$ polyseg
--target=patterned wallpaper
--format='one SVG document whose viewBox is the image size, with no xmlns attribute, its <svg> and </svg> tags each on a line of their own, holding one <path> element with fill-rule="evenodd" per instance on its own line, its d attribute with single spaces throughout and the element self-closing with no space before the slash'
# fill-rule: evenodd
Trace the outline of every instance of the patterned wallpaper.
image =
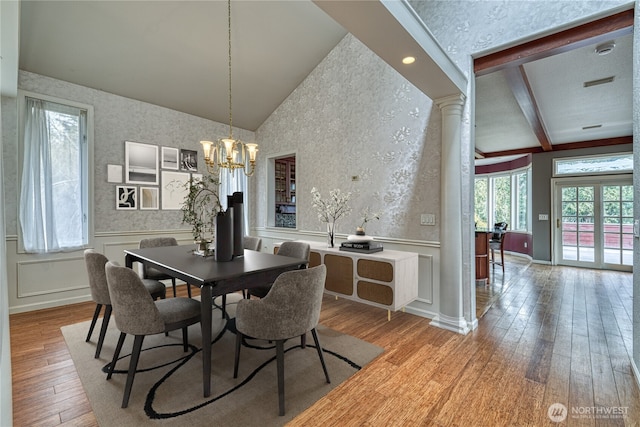
<svg viewBox="0 0 640 427">
<path fill-rule="evenodd" d="M 523 1 L 501 0 L 438 0 L 434 1 L 416 0 L 407 0 L 422 19 L 452 60 L 469 76 L 470 75 L 471 55 L 520 40 L 529 39 L 534 35 L 553 32 L 569 23 L 590 20 L 588 17 L 629 4 L 628 0 L 577 1 L 569 0 L 527 0 Z"/>
<path fill-rule="evenodd" d="M 18 84 L 20 89 L 71 100 L 93 106 L 95 121 L 94 140 L 95 232 L 110 232 L 148 230 L 189 229 L 181 222 L 182 216 L 180 210 L 115 210 L 115 188 L 117 184 L 107 183 L 107 164 L 125 165 L 125 141 L 132 141 L 162 146 L 198 150 L 198 172 L 205 172 L 199 141 L 205 139 L 212 140 L 228 133 L 228 125 L 215 122 L 161 107 L 31 73 L 20 71 Z M 17 185 L 18 177 L 17 158 L 17 99 L 2 97 L 2 123 L 5 177 L 7 235 L 17 234 Z M 234 135 L 243 140 L 253 140 L 253 132 L 234 128 Z"/>
<path fill-rule="evenodd" d="M 440 111 L 430 100 L 351 35 L 347 35 L 255 133 L 261 156 L 265 157 L 297 151 L 296 173 L 298 229 L 324 231 L 327 227 L 319 221 L 311 203 L 310 189 L 316 186 L 325 198 L 333 188 L 352 192 L 350 216 L 338 221 L 336 227 L 338 233 L 353 234 L 360 221 L 360 212 L 366 207 L 382 212 L 382 219 L 367 224 L 367 235 L 433 241 L 439 239 L 439 226 L 420 226 L 420 213 L 432 213 L 439 217 L 440 207 Z M 258 178 L 255 183 L 258 200 L 256 226 L 266 226 L 266 183 Z M 266 176 L 265 163 L 259 163 L 257 176 Z M 352 181 L 352 176 L 358 176 L 360 180 Z"/>
</svg>

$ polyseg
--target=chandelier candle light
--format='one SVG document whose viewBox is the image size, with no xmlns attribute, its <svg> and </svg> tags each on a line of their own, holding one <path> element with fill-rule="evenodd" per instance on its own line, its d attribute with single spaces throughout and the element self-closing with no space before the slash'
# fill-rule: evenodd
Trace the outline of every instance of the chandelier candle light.
<svg viewBox="0 0 640 427">
<path fill-rule="evenodd" d="M 232 175 L 236 169 L 242 169 L 246 176 L 252 176 L 254 172 L 258 145 L 254 143 L 245 143 L 239 140 L 233 138 L 232 121 L 232 107 L 231 52 L 231 0 L 228 0 L 228 47 L 229 89 L 229 136 L 225 138 L 221 138 L 217 142 L 207 141 L 200 141 L 203 147 L 205 161 L 209 174 L 218 174 L 222 168 L 227 169 Z"/>
</svg>

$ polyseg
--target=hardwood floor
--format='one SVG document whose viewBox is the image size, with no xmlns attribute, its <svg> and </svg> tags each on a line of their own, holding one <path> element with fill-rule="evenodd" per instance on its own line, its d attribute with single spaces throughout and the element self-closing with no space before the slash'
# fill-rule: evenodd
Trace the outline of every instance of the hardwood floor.
<svg viewBox="0 0 640 427">
<path fill-rule="evenodd" d="M 321 318 L 322 324 L 384 347 L 383 354 L 291 422 L 295 426 L 386 426 L 390 425 L 481 426 L 525 426 L 554 425 L 547 414 L 550 404 L 561 403 L 569 409 L 565 425 L 638 425 L 640 421 L 640 394 L 628 360 L 631 350 L 632 274 L 535 265 L 522 271 L 481 319 L 478 330 L 463 336 L 429 326 L 427 319 L 400 312 L 387 321 L 386 311 L 349 301 L 325 296 Z M 92 426 L 96 423 L 60 332 L 60 326 L 90 319 L 94 305 L 88 303 L 11 316 L 14 413 L 14 426 L 55 425 Z M 621 415 L 605 419 L 613 410 Z"/>
</svg>

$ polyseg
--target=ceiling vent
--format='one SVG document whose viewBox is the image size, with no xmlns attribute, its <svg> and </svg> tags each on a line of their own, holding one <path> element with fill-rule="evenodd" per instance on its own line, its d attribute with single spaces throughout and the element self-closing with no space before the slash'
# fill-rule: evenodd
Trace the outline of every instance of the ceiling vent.
<svg viewBox="0 0 640 427">
<path fill-rule="evenodd" d="M 613 82 L 614 80 L 614 76 L 604 78 L 590 81 L 586 82 L 583 83 L 583 87 L 585 87 L 585 88 L 604 84 Z"/>
</svg>

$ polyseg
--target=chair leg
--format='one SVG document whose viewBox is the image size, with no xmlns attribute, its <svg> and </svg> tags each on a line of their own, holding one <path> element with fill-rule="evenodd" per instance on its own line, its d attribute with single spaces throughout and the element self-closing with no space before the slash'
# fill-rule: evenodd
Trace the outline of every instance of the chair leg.
<svg viewBox="0 0 640 427">
<path fill-rule="evenodd" d="M 187 352 L 188 350 L 188 331 L 187 327 L 183 327 L 185 328 L 182 328 L 183 336 L 183 348 L 184 352 Z"/>
<path fill-rule="evenodd" d="M 236 345 L 235 349 L 234 368 L 234 373 L 232 377 L 237 378 L 238 371 L 239 365 L 239 358 L 242 340 L 243 338 L 242 334 L 240 332 L 236 331 Z"/>
<path fill-rule="evenodd" d="M 98 317 L 101 310 L 102 305 L 100 304 L 96 304 L 96 306 L 92 320 L 85 342 L 89 342 Z"/>
<path fill-rule="evenodd" d="M 306 348 L 306 333 L 300 336 L 301 340 L 301 348 L 304 349 Z"/>
<path fill-rule="evenodd" d="M 330 383 L 330 380 L 327 368 L 323 357 L 323 353 L 319 340 L 316 329 L 315 328 L 311 330 L 313 338 L 314 338 L 315 345 L 319 356 L 326 379 L 327 383 Z"/>
<path fill-rule="evenodd" d="M 176 279 L 174 278 L 171 279 L 172 283 L 173 293 L 174 299 L 177 295 L 176 284 Z"/>
<path fill-rule="evenodd" d="M 278 388 L 279 410 L 279 415 L 282 416 L 285 414 L 284 393 L 284 340 L 277 340 L 276 343 L 277 374 L 278 380 Z"/>
<path fill-rule="evenodd" d="M 116 362 L 118 358 L 125 339 L 126 335 L 125 333 L 121 332 L 112 360 L 111 365 L 110 363 L 109 370 L 107 376 L 107 380 L 109 380 L 112 376 L 115 366 Z"/>
<path fill-rule="evenodd" d="M 501 254 L 501 264 L 503 273 L 504 275 L 504 267 L 505 269 L 504 264 L 505 264 L 504 261 L 504 251 L 502 247 L 501 248 L 500 250 Z"/>
<path fill-rule="evenodd" d="M 224 318 L 226 311 L 226 294 L 222 295 L 222 318 Z"/>
<path fill-rule="evenodd" d="M 122 404 L 122 409 L 127 407 L 135 375 L 143 341 L 145 336 L 143 335 L 136 335 L 135 338 L 127 377 Z"/>
<path fill-rule="evenodd" d="M 112 305 L 106 305 L 100 333 L 95 353 L 94 358 L 99 358 L 109 322 L 112 311 Z"/>
</svg>

